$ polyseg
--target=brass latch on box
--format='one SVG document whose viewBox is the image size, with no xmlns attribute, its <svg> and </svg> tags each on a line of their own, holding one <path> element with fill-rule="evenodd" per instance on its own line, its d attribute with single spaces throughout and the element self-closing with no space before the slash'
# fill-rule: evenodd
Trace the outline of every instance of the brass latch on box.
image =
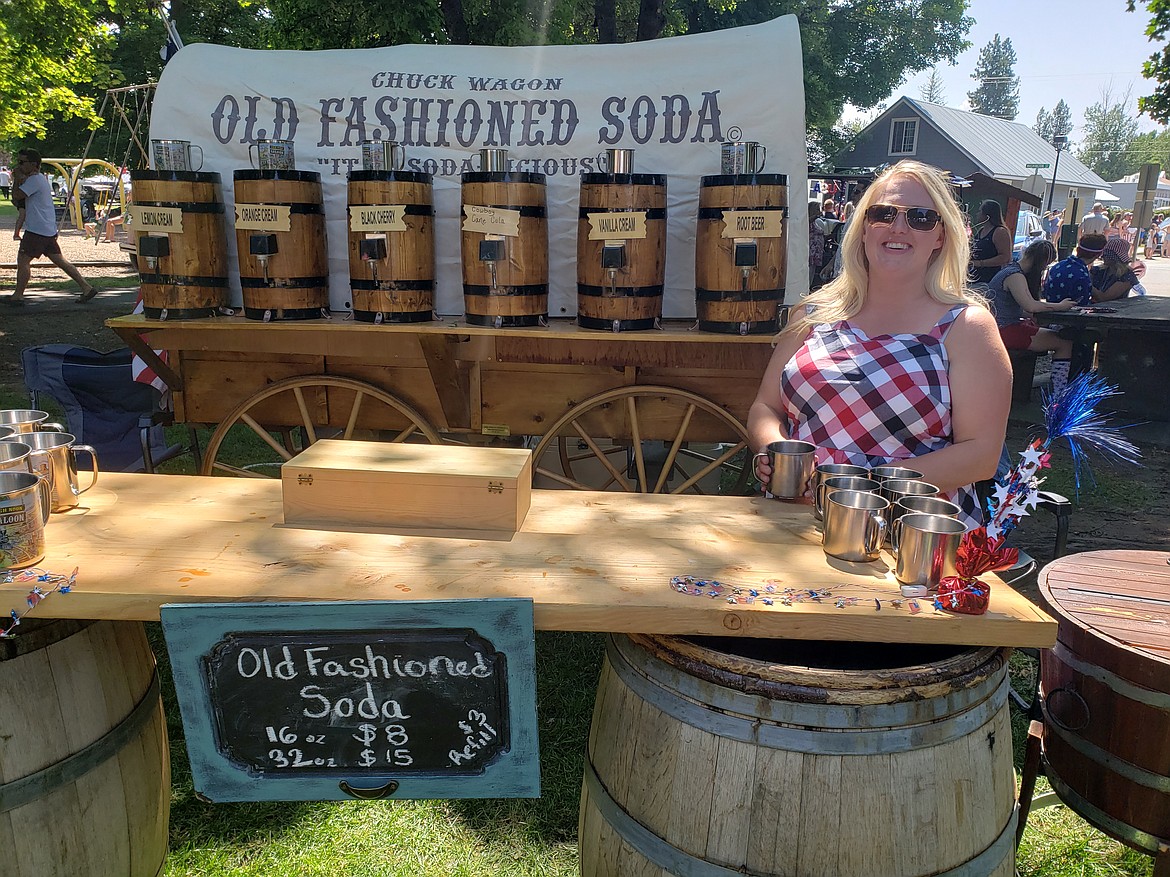
<svg viewBox="0 0 1170 877">
<path fill-rule="evenodd" d="M 302 473 L 297 475 L 297 480 L 298 484 L 302 484 L 311 485 L 313 482 L 313 475 L 310 473 Z"/>
<path fill-rule="evenodd" d="M 502 494 L 504 490 L 503 482 L 489 481 L 487 487 L 489 493 Z"/>
</svg>

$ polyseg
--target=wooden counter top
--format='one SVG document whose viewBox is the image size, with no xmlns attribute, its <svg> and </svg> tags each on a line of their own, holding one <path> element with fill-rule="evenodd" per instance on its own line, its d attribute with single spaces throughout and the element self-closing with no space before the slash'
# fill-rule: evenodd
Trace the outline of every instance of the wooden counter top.
<svg viewBox="0 0 1170 877">
<path fill-rule="evenodd" d="M 47 531 L 48 555 L 41 566 L 56 573 L 80 569 L 74 592 L 45 599 L 30 616 L 156 620 L 162 603 L 218 601 L 451 599 L 532 596 L 538 629 L 728 635 L 814 639 L 1051 647 L 1057 623 L 1006 585 L 994 582 L 990 611 L 980 618 L 937 612 L 923 599 L 917 614 L 891 604 L 899 595 L 891 563 L 853 564 L 825 557 L 808 506 L 757 498 L 674 496 L 535 490 L 525 526 L 511 541 L 388 535 L 383 533 L 296 529 L 284 526 L 279 480 L 103 473 L 99 485 L 83 495 L 83 507 L 52 517 Z M 833 598 L 781 604 L 730 605 L 724 598 L 697 597 L 673 591 L 670 577 L 685 574 L 762 591 L 770 578 L 778 590 L 830 589 Z M 0 611 L 24 610 L 27 585 L 0 585 Z M 859 598 L 855 605 L 836 608 L 840 598 Z"/>
</svg>

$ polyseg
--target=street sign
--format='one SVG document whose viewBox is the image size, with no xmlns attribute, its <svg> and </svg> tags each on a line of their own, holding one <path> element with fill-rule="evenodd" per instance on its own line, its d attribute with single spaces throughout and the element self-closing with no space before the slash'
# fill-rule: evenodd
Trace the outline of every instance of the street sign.
<svg viewBox="0 0 1170 877">
<path fill-rule="evenodd" d="M 1029 169 L 1046 169 L 1052 166 L 1048 163 L 1029 163 L 1024 166 Z"/>
</svg>

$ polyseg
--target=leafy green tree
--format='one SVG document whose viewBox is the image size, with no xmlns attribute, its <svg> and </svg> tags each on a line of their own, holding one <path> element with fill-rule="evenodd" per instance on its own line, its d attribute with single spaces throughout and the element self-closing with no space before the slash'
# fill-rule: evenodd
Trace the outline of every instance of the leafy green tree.
<svg viewBox="0 0 1170 877">
<path fill-rule="evenodd" d="M 972 78 L 980 83 L 978 87 L 967 95 L 973 112 L 1012 121 L 1018 116 L 1019 98 L 1019 80 L 1013 71 L 1017 58 L 1010 39 L 996 34 L 993 40 L 981 49 Z"/>
<path fill-rule="evenodd" d="M 1164 129 L 1158 132 L 1148 132 L 1137 135 L 1130 145 L 1129 156 L 1135 168 L 1140 168 L 1141 164 L 1152 162 L 1157 163 L 1164 169 L 1170 168 L 1170 130 Z"/>
<path fill-rule="evenodd" d="M 1143 76 L 1156 84 L 1153 94 L 1141 97 L 1138 102 L 1138 110 L 1162 125 L 1170 123 L 1170 44 L 1166 41 L 1170 33 L 1170 0 L 1142 0 L 1150 15 L 1150 22 L 1145 31 L 1150 41 L 1163 43 L 1162 47 L 1154 52 L 1143 64 Z M 1135 12 L 1137 7 L 1136 0 L 1126 0 L 1129 12 Z"/>
<path fill-rule="evenodd" d="M 1138 133 L 1138 120 L 1127 111 L 1131 100 L 1131 94 L 1128 90 L 1121 97 L 1115 98 L 1110 87 L 1102 91 L 1100 100 L 1086 110 L 1083 128 L 1084 135 L 1080 146 L 1076 153 L 1078 159 L 1107 181 L 1113 181 L 1137 170 L 1141 162 L 1134 160 L 1131 148 Z"/>
<path fill-rule="evenodd" d="M 932 68 L 930 77 L 920 88 L 919 92 L 922 99 L 928 102 L 945 106 L 946 98 L 941 75 L 937 67 Z"/>
<path fill-rule="evenodd" d="M 1042 107 L 1039 111 L 1033 129 L 1043 138 L 1051 143 L 1056 135 L 1066 135 L 1072 130 L 1071 117 L 1071 111 L 1067 103 L 1062 98 L 1051 113 Z"/>
</svg>

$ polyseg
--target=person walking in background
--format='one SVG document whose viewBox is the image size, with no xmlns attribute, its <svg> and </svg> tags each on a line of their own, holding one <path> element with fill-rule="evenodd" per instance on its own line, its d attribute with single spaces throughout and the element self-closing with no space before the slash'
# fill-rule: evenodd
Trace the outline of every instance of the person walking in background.
<svg viewBox="0 0 1170 877">
<path fill-rule="evenodd" d="M 1058 239 L 1061 223 L 1061 210 L 1053 210 L 1045 213 L 1042 222 L 1043 228 L 1049 241 L 1055 245 Z"/>
<path fill-rule="evenodd" d="M 1109 224 L 1109 220 L 1102 203 L 1098 202 L 1094 204 L 1091 212 L 1083 217 L 1079 225 L 1078 238 L 1083 237 L 1088 234 L 1106 234 Z"/>
<path fill-rule="evenodd" d="M 820 200 L 809 200 L 808 205 L 809 239 L 809 271 L 810 289 L 817 289 L 821 284 L 819 274 L 824 262 L 825 236 L 821 228 L 821 210 L 822 206 Z"/>
<path fill-rule="evenodd" d="M 11 172 L 7 166 L 0 166 L 0 195 L 6 200 L 10 199 L 12 178 Z"/>
<path fill-rule="evenodd" d="M 18 209 L 17 219 L 13 239 L 20 241 L 17 260 L 17 274 L 14 294 L 0 299 L 5 306 L 23 306 L 25 289 L 31 276 L 32 260 L 43 255 L 65 272 L 81 289 L 80 301 L 84 303 L 92 300 L 97 291 L 62 254 L 57 238 L 56 218 L 49 181 L 40 171 L 41 157 L 37 150 L 23 149 L 17 155 L 18 184 L 13 192 L 13 200 Z"/>
</svg>

